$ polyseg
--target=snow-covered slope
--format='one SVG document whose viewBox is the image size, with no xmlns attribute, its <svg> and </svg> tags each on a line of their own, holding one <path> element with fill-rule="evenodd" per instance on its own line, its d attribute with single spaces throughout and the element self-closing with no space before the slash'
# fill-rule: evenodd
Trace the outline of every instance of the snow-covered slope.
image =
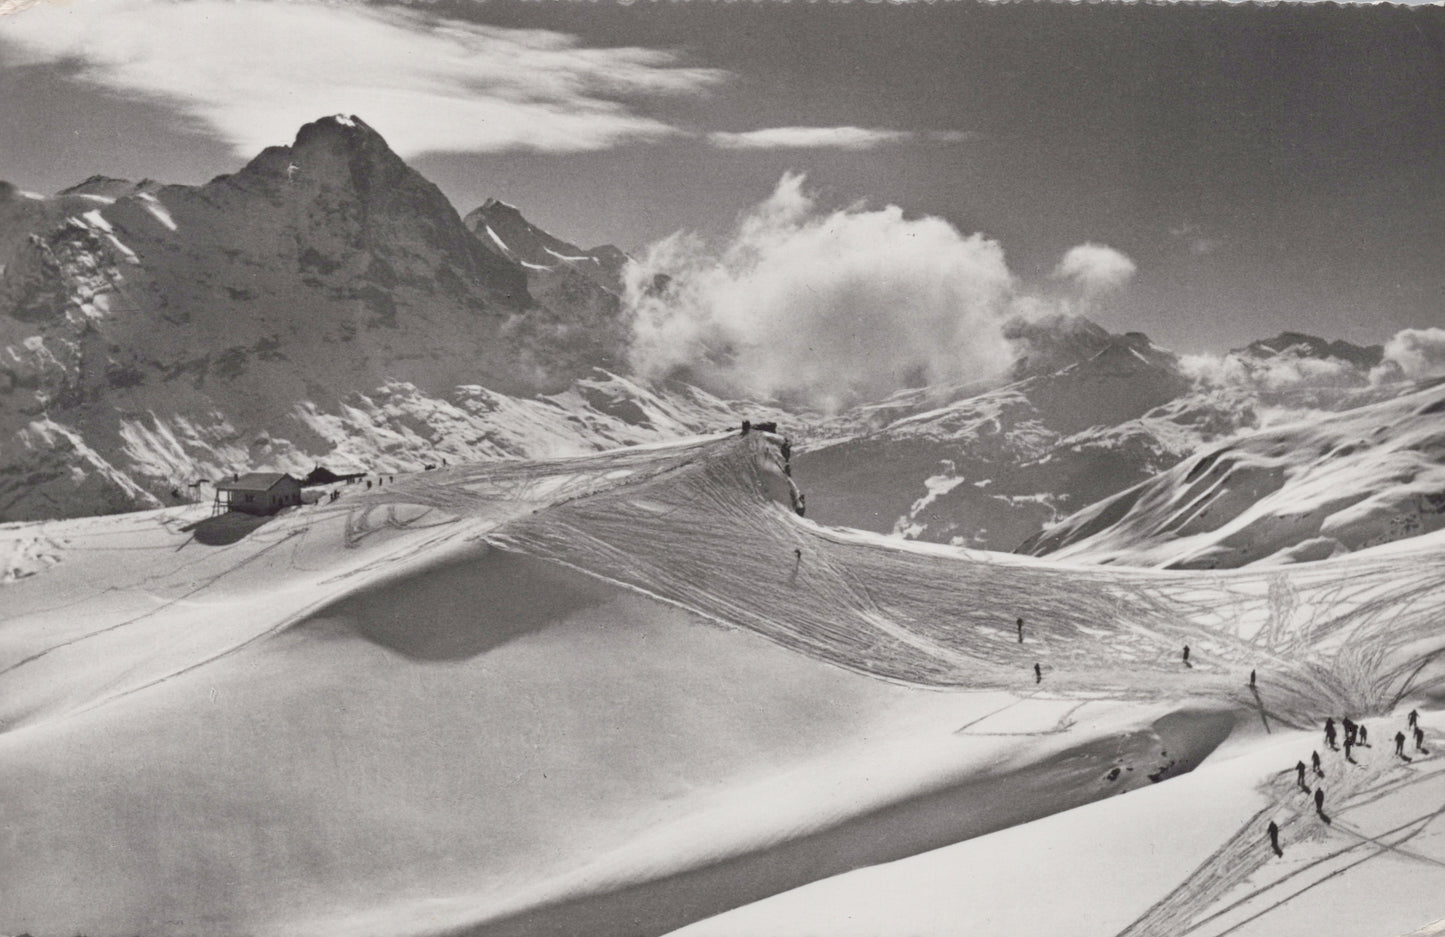
<svg viewBox="0 0 1445 937">
<path fill-rule="evenodd" d="M 1384 713 L 1443 688 L 1445 554 L 1439 536 L 1309 566 L 1199 574 L 1064 564 L 915 543 L 819 525 L 797 516 L 777 437 L 734 433 L 562 460 L 454 465 L 252 521 L 195 507 L 0 527 L 0 550 L 31 572 L 0 587 L 0 775 L 8 860 L 0 865 L 0 933 L 75 934 L 590 935 L 655 935 L 827 876 L 980 837 L 1174 778 L 1268 728 L 1290 744 L 1229 783 L 1252 786 L 1292 763 L 1304 729 L 1327 712 L 1370 720 L 1382 757 Z M 1227 895 L 1228 876 L 1189 873 L 1208 836 L 1225 851 L 1228 874 L 1247 873 L 1264 854 L 1258 833 L 1225 823 L 1195 833 L 1177 861 L 1152 863 L 1129 887 L 1130 906 L 1143 911 L 1176 890 Z M 1159 798 L 1119 798 L 1118 828 L 1138 829 Z M 988 850 L 985 862 L 1036 875 L 1028 852 Z M 1283 824 L 1290 853 L 1315 830 L 1307 810 Z M 1090 868 L 1110 865 L 1109 844 L 1073 844 Z M 1392 835 L 1363 808 L 1348 824 L 1367 837 Z M 1062 912 L 1035 878 L 1029 899 L 1051 920 Z M 1364 890 L 1353 900 L 1400 909 L 1390 893 Z M 1071 934 L 1112 932 L 1083 918 Z M 1361 775 L 1360 804 L 1379 792 Z M 1194 647 L 1191 669 L 1178 662 L 1182 644 Z"/>
<path fill-rule="evenodd" d="M 1168 471 L 1065 519 L 1020 548 L 1022 552 L 1093 561 L 1182 568 L 1226 568 L 1258 563 L 1289 563 L 1326 557 L 1445 528 L 1445 386 L 1437 382 L 1400 398 L 1332 415 L 1245 434 L 1199 452 Z"/>
<path fill-rule="evenodd" d="M 1408 393 L 1412 384 L 1371 382 L 1370 369 L 1379 363 L 1379 350 L 1288 334 L 1235 351 L 1207 371 L 1156 346 L 1141 334 L 1112 335 L 1083 318 L 1056 316 L 1014 324 L 1008 332 L 1018 355 L 1012 382 L 1000 387 L 938 387 L 909 391 L 850 412 L 820 428 L 796 462 L 810 480 L 810 511 L 820 520 L 923 540 L 1009 551 L 1050 524 L 1162 472 L 1211 443 L 1262 424 L 1353 408 Z"/>
<path fill-rule="evenodd" d="M 1324 779 L 1309 778 L 1325 787 L 1327 824 L 1314 812 L 1310 791 L 1300 791 L 1286 767 L 1320 749 L 1315 732 L 1284 731 L 1221 749 L 1191 775 L 1119 798 L 1101 801 L 920 855 L 839 875 L 709 919 L 676 932 L 677 937 L 795 937 L 804 933 L 837 937 L 997 935 L 1004 937 L 1115 935 L 1122 937 L 1314 937 L 1342 935 L 1437 937 L 1445 927 L 1439 893 L 1445 882 L 1445 826 L 1435 809 L 1445 798 L 1445 761 L 1440 751 L 1445 719 L 1438 710 L 1422 714 L 1428 754 L 1410 748 L 1409 761 L 1397 757 L 1384 741 L 1356 749 L 1348 761 L 1339 751 L 1323 750 Z M 1409 727 L 1399 713 L 1368 726 L 1376 739 Z M 1267 830 L 1272 821 L 1279 827 L 1281 856 L 1271 852 Z"/>
</svg>

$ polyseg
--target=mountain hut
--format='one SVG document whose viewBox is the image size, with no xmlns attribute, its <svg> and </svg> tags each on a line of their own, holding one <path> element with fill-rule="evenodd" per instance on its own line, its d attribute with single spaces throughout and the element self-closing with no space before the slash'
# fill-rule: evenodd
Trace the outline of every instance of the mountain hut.
<svg viewBox="0 0 1445 937">
<path fill-rule="evenodd" d="M 301 504 L 301 486 L 298 480 L 286 473 L 248 473 L 217 483 L 213 515 L 229 511 L 237 511 L 261 516 L 273 514 L 283 507 Z"/>
</svg>

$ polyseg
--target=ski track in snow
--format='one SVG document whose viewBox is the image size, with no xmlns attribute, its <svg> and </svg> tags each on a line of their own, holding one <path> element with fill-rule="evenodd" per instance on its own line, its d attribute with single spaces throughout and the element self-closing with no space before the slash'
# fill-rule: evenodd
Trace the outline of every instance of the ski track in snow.
<svg viewBox="0 0 1445 937">
<path fill-rule="evenodd" d="M 1445 669 L 1431 666 L 1445 642 L 1437 623 L 1445 609 L 1445 550 L 1427 548 L 1281 568 L 1175 572 L 1063 564 L 893 541 L 811 523 L 788 509 L 779 455 L 767 436 L 758 434 L 554 460 L 464 465 L 402 477 L 397 483 L 293 512 L 250 538 L 144 577 L 156 606 L 66 639 L 9 664 L 0 675 L 24 668 L 50 653 L 167 612 L 256 560 L 276 561 L 276 548 L 290 543 L 293 573 L 305 539 L 322 520 L 343 516 L 343 545 L 356 550 L 384 531 L 410 533 L 344 569 L 324 569 L 322 596 L 312 594 L 284 619 L 227 641 L 217 652 L 151 672 L 72 711 L 83 712 L 149 688 L 291 626 L 381 566 L 424 558 L 436 548 L 470 541 L 551 560 L 692 611 L 725 627 L 751 630 L 786 648 L 880 679 L 928 687 L 1008 690 L 1085 702 L 1098 698 L 1187 702 L 1258 713 L 1266 726 L 1310 726 L 1327 714 L 1380 715 L 1409 695 L 1440 687 Z M 1426 812 L 1396 829 L 1366 835 L 1347 822 L 1349 812 L 1445 768 L 1438 755 L 1410 767 L 1391 757 L 1383 730 L 1358 766 L 1330 757 L 1326 811 L 1337 818 L 1333 827 L 1322 825 L 1290 774 L 1268 782 L 1272 802 L 1121 936 L 1227 934 L 1340 871 L 1384 853 L 1439 863 L 1437 858 L 1410 852 L 1410 842 L 1445 811 Z M 1308 862 L 1276 866 L 1259 833 L 1270 817 L 1279 822 L 1287 857 L 1304 851 Z M 71 525 L 49 541 L 82 551 L 85 531 Z M 120 585 L 113 583 L 48 611 L 100 602 Z M 171 537 L 177 520 L 162 512 L 155 521 Z M 4 532 L 17 539 L 36 536 L 36 524 Z M 1260 672 L 1257 692 L 1245 684 L 1250 669 Z M 1016 639 L 1016 616 L 1025 618 L 1025 641 Z M 1261 884 L 1255 881 L 1277 867 L 1288 871 Z M 1043 667 L 1043 686 L 1034 685 L 1033 663 Z M 1180 660 L 1183 645 L 1192 647 L 1191 668 Z M 171 541 L 136 549 L 176 550 Z M 47 614 L 34 606 L 22 618 Z"/>
<path fill-rule="evenodd" d="M 1437 553 L 1299 566 L 1283 569 L 1173 573 L 1102 567 L 1059 567 L 984 554 L 891 549 L 795 518 L 784 506 L 731 496 L 757 486 L 744 459 L 716 459 L 667 467 L 679 476 L 660 486 L 619 486 L 507 525 L 490 536 L 500 546 L 550 558 L 665 599 L 727 624 L 744 625 L 787 647 L 884 679 L 925 685 L 1016 688 L 1038 660 L 1049 691 L 1085 694 L 1106 691 L 1137 697 L 1215 696 L 1232 705 L 1256 706 L 1242 678 L 1253 667 L 1263 674 L 1257 697 L 1266 719 L 1298 726 L 1329 712 L 1386 712 L 1405 694 L 1441 679 L 1421 668 L 1442 641 L 1435 626 L 1445 598 L 1445 558 Z M 1016 615 L 1026 618 L 1026 642 L 1018 644 L 1013 624 Z M 1190 669 L 1179 660 L 1185 643 L 1193 649 Z M 715 561 L 720 544 L 730 551 L 727 563 Z"/>
<path fill-rule="evenodd" d="M 1189 878 L 1123 931 L 1118 937 L 1183 937 L 1189 935 L 1224 937 L 1287 905 L 1290 900 L 1364 862 L 1389 853 L 1445 869 L 1445 861 L 1405 847 L 1445 814 L 1445 804 L 1411 818 L 1404 823 L 1369 836 L 1343 820 L 1351 812 L 1445 773 L 1445 758 L 1427 757 L 1426 768 L 1397 759 L 1383 744 L 1349 764 L 1342 754 L 1331 752 L 1325 759 L 1325 778 L 1308 777 L 1328 790 L 1324 812 L 1330 819 L 1328 824 L 1316 816 L 1311 795 L 1297 787 L 1291 770 L 1267 783 L 1271 801 L 1220 846 Z M 1261 832 L 1271 819 L 1278 823 L 1283 857 L 1277 858 L 1261 841 Z"/>
</svg>

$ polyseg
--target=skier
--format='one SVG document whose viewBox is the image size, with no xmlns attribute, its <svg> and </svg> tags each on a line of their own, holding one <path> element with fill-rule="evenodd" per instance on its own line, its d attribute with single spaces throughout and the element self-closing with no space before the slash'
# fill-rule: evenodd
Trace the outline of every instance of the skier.
<svg viewBox="0 0 1445 937">
<path fill-rule="evenodd" d="M 1323 816 L 1323 806 L 1324 796 L 1322 787 L 1317 787 L 1315 790 L 1314 797 L 1317 813 Z"/>
<path fill-rule="evenodd" d="M 1184 665 L 1192 667 L 1190 660 L 1190 649 L 1187 644 L 1183 647 L 1182 658 Z"/>
<path fill-rule="evenodd" d="M 1036 679 L 1036 684 L 1041 683 L 1042 676 L 1041 672 L 1041 668 L 1040 664 L 1036 662 L 1034 665 L 1034 671 Z"/>
<path fill-rule="evenodd" d="M 1416 710 L 1412 709 L 1407 718 L 1408 727 L 1412 729 L 1417 728 L 1418 718 L 1418 713 Z"/>
<path fill-rule="evenodd" d="M 1347 717 L 1342 717 L 1342 723 L 1344 730 L 1344 740 L 1347 745 L 1353 745 L 1355 742 L 1357 727 L 1355 723 Z"/>
<path fill-rule="evenodd" d="M 1413 732 L 1416 750 L 1422 753 L 1427 753 L 1426 749 L 1423 747 L 1424 731 L 1420 727 L 1416 726 Z"/>
<path fill-rule="evenodd" d="M 1368 734 L 1366 726 L 1363 724 L 1358 724 L 1358 733 L 1357 744 L 1362 747 L 1370 747 L 1368 741 Z"/>
<path fill-rule="evenodd" d="M 1297 776 L 1297 783 L 1301 789 L 1307 792 L 1309 789 L 1305 781 L 1306 764 L 1301 760 L 1297 762 L 1296 768 Z"/>
<path fill-rule="evenodd" d="M 1271 846 L 1277 856 L 1282 857 L 1283 853 L 1279 843 L 1279 829 L 1276 822 L 1271 820 L 1267 828 Z"/>
<path fill-rule="evenodd" d="M 1403 748 L 1406 737 L 1403 732 L 1397 732 L 1395 739 L 1395 754 L 1403 759 L 1405 757 Z"/>
<path fill-rule="evenodd" d="M 1249 685 L 1251 689 L 1256 689 L 1256 672 L 1253 668 L 1250 673 L 1249 680 Z"/>
<path fill-rule="evenodd" d="M 1354 744 L 1348 734 L 1347 734 L 1343 742 L 1344 754 L 1347 761 L 1353 762 L 1351 755 L 1351 750 Z"/>
<path fill-rule="evenodd" d="M 1312 752 L 1312 762 L 1314 773 L 1318 776 L 1323 777 L 1324 773 L 1322 769 L 1320 757 L 1317 751 Z"/>
<path fill-rule="evenodd" d="M 1337 748 L 1336 743 L 1337 733 L 1334 722 L 1332 717 L 1327 717 L 1324 729 L 1324 734 L 1327 747 L 1333 749 Z"/>
<path fill-rule="evenodd" d="M 1018 643 L 1023 643 L 1024 640 L 1023 631 L 1024 622 L 1021 616 L 1016 621 Z"/>
</svg>

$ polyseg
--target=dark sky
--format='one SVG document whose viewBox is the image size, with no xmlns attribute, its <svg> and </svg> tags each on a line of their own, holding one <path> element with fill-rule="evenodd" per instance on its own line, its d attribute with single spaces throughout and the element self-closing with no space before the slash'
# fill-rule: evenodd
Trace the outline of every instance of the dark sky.
<svg viewBox="0 0 1445 937">
<path fill-rule="evenodd" d="M 1095 316 L 1112 329 L 1139 329 L 1177 350 L 1219 350 L 1287 329 L 1376 342 L 1405 327 L 1445 326 L 1445 9 L 1438 7 L 1241 6 L 1061 4 L 684 3 L 493 2 L 429 5 L 424 16 L 569 34 L 585 49 L 625 46 L 669 50 L 678 64 L 724 70 L 727 78 L 707 90 L 667 97 L 613 91 L 627 109 L 684 132 L 650 142 L 619 142 L 578 152 L 420 153 L 409 160 L 466 212 L 493 194 L 515 204 L 545 229 L 586 245 L 610 241 L 632 250 L 681 227 L 718 234 L 790 170 L 805 172 L 826 205 L 893 203 L 999 240 L 1020 279 L 1041 284 L 1066 249 L 1088 240 L 1107 244 L 1135 260 L 1139 274 Z M 195 183 L 239 165 L 238 147 L 199 110 L 157 93 L 140 95 L 86 69 L 86 50 L 38 55 L 13 42 L 0 22 L 0 176 L 28 189 L 52 191 L 94 173 Z M 918 132 L 916 139 L 860 150 L 832 147 L 729 150 L 710 144 L 705 134 L 791 126 L 847 126 Z M 364 103 L 353 110 L 391 139 L 386 121 L 369 116 Z M 969 138 L 928 139 L 926 133 L 967 131 Z"/>
</svg>

